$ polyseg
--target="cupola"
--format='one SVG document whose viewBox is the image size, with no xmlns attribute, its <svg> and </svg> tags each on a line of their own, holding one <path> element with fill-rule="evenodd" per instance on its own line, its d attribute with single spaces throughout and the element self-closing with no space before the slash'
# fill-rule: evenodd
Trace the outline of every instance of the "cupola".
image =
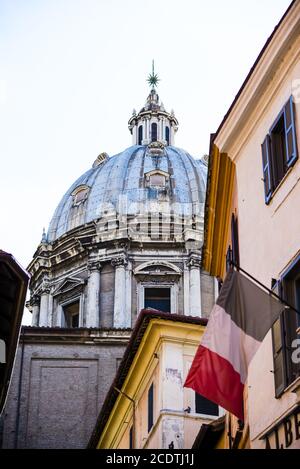
<svg viewBox="0 0 300 469">
<path fill-rule="evenodd" d="M 172 110 L 171 113 L 166 111 L 162 102 L 161 103 L 156 88 L 160 80 L 154 70 L 154 61 L 152 67 L 152 71 L 147 80 L 151 88 L 145 104 L 137 115 L 135 110 L 134 110 L 128 124 L 132 137 L 132 141 L 133 145 L 148 145 L 153 142 L 160 142 L 167 146 L 175 146 L 174 138 L 178 128 L 178 122 Z"/>
</svg>

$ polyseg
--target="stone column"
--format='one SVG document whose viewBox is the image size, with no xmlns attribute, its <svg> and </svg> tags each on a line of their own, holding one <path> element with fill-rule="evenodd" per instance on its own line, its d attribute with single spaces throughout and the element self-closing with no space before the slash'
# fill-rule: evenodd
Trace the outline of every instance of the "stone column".
<svg viewBox="0 0 300 469">
<path fill-rule="evenodd" d="M 127 328 L 131 327 L 131 321 L 126 312 L 126 274 L 125 267 L 127 263 L 125 257 L 120 257 L 112 260 L 112 264 L 115 268 L 115 286 L 114 309 L 114 317 L 113 324 L 114 328 Z"/>
<path fill-rule="evenodd" d="M 196 316 L 201 317 L 202 312 L 201 311 L 201 292 L 200 269 L 200 264 L 201 266 L 200 258 L 192 256 L 189 261 L 190 273 L 190 278 L 189 282 L 190 286 L 190 295 L 189 300 L 190 316 Z"/>
<path fill-rule="evenodd" d="M 53 327 L 53 297 L 50 293 L 49 295 L 48 300 L 48 327 Z"/>
<path fill-rule="evenodd" d="M 138 139 L 137 126 L 136 123 L 133 127 L 132 132 L 132 141 L 133 145 L 137 145 L 138 143 Z"/>
<path fill-rule="evenodd" d="M 39 326 L 41 327 L 48 327 L 48 323 L 49 303 L 49 299 L 50 289 L 49 285 L 45 283 L 42 288 L 42 290 L 40 298 L 40 305 Z"/>
<path fill-rule="evenodd" d="M 126 318 L 128 318 L 129 327 L 131 327 L 131 321 L 132 301 L 132 265 L 129 261 L 126 270 L 126 289 L 125 287 L 126 293 Z"/>
<path fill-rule="evenodd" d="M 87 289 L 87 297 L 86 320 L 86 327 L 90 328 L 94 327 L 98 329 L 100 321 L 100 270 L 101 266 L 100 263 L 90 263 L 88 267 L 89 267 L 89 275 Z"/>
<path fill-rule="evenodd" d="M 161 122 L 159 117 L 158 116 L 157 127 L 157 139 L 158 141 L 162 141 L 163 138 L 162 137 L 161 126 Z"/>
<path fill-rule="evenodd" d="M 40 303 L 40 299 L 38 295 L 33 295 L 31 303 L 32 305 L 32 326 L 36 327 L 39 325 L 39 321 Z"/>
<path fill-rule="evenodd" d="M 142 120 L 143 131 L 143 135 L 142 144 L 145 144 L 146 140 L 147 142 L 147 137 L 146 133 L 147 123 L 145 119 Z"/>
<path fill-rule="evenodd" d="M 175 136 L 175 132 L 173 124 L 171 124 L 170 127 L 170 132 L 169 136 L 170 140 L 170 145 L 174 145 Z"/>
<path fill-rule="evenodd" d="M 190 274 L 189 267 L 186 265 L 185 264 L 183 275 L 183 280 L 184 300 L 184 315 L 190 316 Z"/>
</svg>

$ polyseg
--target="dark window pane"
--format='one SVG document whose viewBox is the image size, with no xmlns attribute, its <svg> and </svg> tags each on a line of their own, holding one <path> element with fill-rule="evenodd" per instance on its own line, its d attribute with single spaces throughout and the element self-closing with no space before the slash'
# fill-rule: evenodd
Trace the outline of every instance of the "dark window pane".
<svg viewBox="0 0 300 469">
<path fill-rule="evenodd" d="M 282 112 L 275 125 L 271 130 L 270 136 L 271 140 L 272 163 L 273 171 L 273 176 L 274 188 L 276 188 L 284 176 L 287 170 L 286 163 L 286 153 L 285 132 L 284 117 L 284 113 Z"/>
<path fill-rule="evenodd" d="M 237 217 L 233 214 L 232 213 L 231 228 L 232 250 L 232 259 L 235 264 L 239 266 L 239 245 L 238 226 L 238 222 Z"/>
<path fill-rule="evenodd" d="M 146 288 L 145 291 L 145 296 L 144 307 L 147 308 L 151 308 L 156 309 L 163 312 L 170 312 L 170 288 Z"/>
<path fill-rule="evenodd" d="M 74 328 L 79 327 L 79 314 L 73 314 L 71 317 L 71 327 Z"/>
<path fill-rule="evenodd" d="M 76 302 L 68 304 L 63 307 L 65 322 L 66 327 L 72 328 L 76 328 L 79 327 L 79 301 L 76 301 Z"/>
<path fill-rule="evenodd" d="M 141 124 L 138 129 L 138 145 L 142 145 L 143 137 L 143 128 Z"/>
<path fill-rule="evenodd" d="M 156 123 L 152 123 L 151 126 L 151 141 L 153 142 L 157 141 L 157 125 Z"/>
<path fill-rule="evenodd" d="M 167 141 L 167 145 L 171 144 L 170 143 L 170 131 L 169 127 L 166 127 L 165 130 L 165 140 Z"/>
<path fill-rule="evenodd" d="M 218 405 L 214 403 L 202 396 L 197 393 L 195 393 L 195 401 L 196 413 L 214 416 L 218 416 L 219 414 L 219 410 Z"/>
<path fill-rule="evenodd" d="M 154 418 L 153 412 L 154 408 L 154 394 L 153 383 L 152 383 L 149 389 L 148 394 L 148 432 L 150 431 L 153 426 Z"/>
</svg>

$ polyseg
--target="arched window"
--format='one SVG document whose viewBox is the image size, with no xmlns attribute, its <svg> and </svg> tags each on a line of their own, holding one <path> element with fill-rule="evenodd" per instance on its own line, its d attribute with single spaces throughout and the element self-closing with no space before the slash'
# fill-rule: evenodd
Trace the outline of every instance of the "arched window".
<svg viewBox="0 0 300 469">
<path fill-rule="evenodd" d="M 151 126 L 151 140 L 152 142 L 156 142 L 157 140 L 157 125 L 156 123 L 152 123 Z"/>
<path fill-rule="evenodd" d="M 170 143 L 170 130 L 168 126 L 165 128 L 165 140 L 167 141 L 167 145 L 171 144 Z"/>
<path fill-rule="evenodd" d="M 143 137 L 143 127 L 141 124 L 138 129 L 138 145 L 142 145 Z"/>
</svg>

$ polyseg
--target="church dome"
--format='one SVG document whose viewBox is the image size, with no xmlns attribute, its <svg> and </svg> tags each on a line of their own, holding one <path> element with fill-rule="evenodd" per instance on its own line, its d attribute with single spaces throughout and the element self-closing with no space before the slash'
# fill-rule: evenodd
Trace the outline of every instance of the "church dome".
<svg viewBox="0 0 300 469">
<path fill-rule="evenodd" d="M 121 153 L 111 157 L 106 154 L 101 154 L 94 163 L 93 167 L 76 180 L 63 197 L 56 210 L 50 224 L 47 237 L 47 242 L 52 242 L 72 229 L 101 218 L 112 211 L 119 214 L 126 210 L 127 215 L 133 216 L 138 214 L 157 210 L 157 204 L 164 205 L 164 210 L 177 215 L 200 215 L 205 199 L 205 189 L 207 173 L 207 164 L 202 160 L 195 160 L 184 150 L 171 146 L 165 146 L 156 142 L 146 146 L 132 146 Z"/>
<path fill-rule="evenodd" d="M 117 155 L 110 157 L 104 152 L 99 155 L 91 168 L 75 181 L 63 197 L 56 210 L 50 224 L 47 236 L 43 236 L 43 243 L 51 243 L 72 230 L 94 221 L 101 224 L 106 224 L 105 231 L 110 231 L 112 225 L 111 221 L 113 217 L 116 224 L 120 225 L 126 215 L 126 220 L 143 215 L 147 218 L 149 214 L 164 217 L 169 215 L 172 227 L 182 225 L 181 216 L 194 227 L 198 220 L 203 219 L 207 173 L 207 163 L 204 159 L 196 160 L 187 152 L 176 147 L 174 143 L 176 133 L 178 129 L 178 122 L 173 111 L 167 112 L 156 91 L 156 86 L 160 78 L 154 73 L 154 63 L 152 73 L 148 79 L 151 89 L 145 104 L 138 114 L 134 110 L 128 124 L 132 139 L 132 146 Z"/>
<path fill-rule="evenodd" d="M 138 113 L 134 110 L 128 123 L 132 139 L 131 146 L 113 157 L 104 152 L 98 156 L 90 168 L 71 185 L 56 208 L 47 233 L 43 232 L 43 237 L 28 268 L 31 275 L 31 295 L 29 305 L 33 314 L 32 325 L 43 327 L 125 329 L 131 328 L 142 309 L 153 308 L 165 312 L 196 316 L 207 315 L 212 306 L 213 283 L 209 281 L 201 271 L 201 253 L 204 231 L 204 210 L 207 174 L 207 159 L 194 159 L 187 151 L 176 147 L 174 138 L 179 126 L 174 111 L 168 112 L 160 100 L 156 90 L 158 79 L 153 68 L 148 80 L 151 88 L 145 104 Z M 204 282 L 203 292 L 201 285 L 202 278 Z"/>
</svg>

